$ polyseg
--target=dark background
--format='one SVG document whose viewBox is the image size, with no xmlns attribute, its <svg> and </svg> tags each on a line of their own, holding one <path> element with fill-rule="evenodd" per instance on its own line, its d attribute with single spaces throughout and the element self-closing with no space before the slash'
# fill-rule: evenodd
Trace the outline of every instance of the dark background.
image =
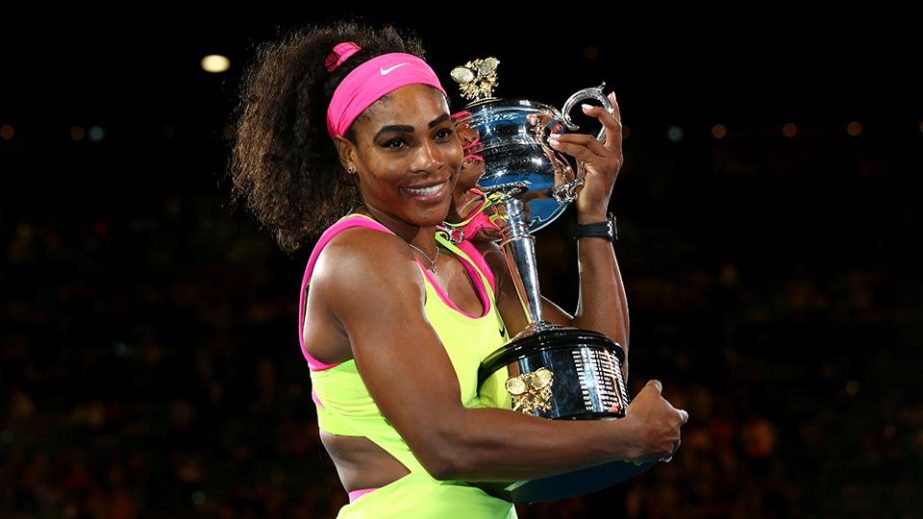
<svg viewBox="0 0 923 519">
<path fill-rule="evenodd" d="M 676 459 L 610 490 L 558 503 L 519 507 L 520 517 L 923 517 L 923 408 L 918 384 L 923 317 L 919 252 L 923 129 L 918 30 L 908 13 L 840 10 L 812 17 L 786 6 L 715 12 L 670 9 L 642 14 L 616 6 L 561 15 L 564 4 L 518 17 L 493 15 L 487 6 L 431 4 L 356 11 L 371 22 L 388 21 L 416 30 L 429 47 L 429 60 L 449 90 L 451 67 L 488 54 L 501 59 L 499 94 L 560 105 L 572 91 L 605 82 L 618 94 L 625 126 L 625 163 L 610 207 L 620 218 L 617 252 L 631 307 L 632 394 L 652 376 L 663 380 L 665 397 L 692 414 Z M 312 8 L 194 15 L 172 7 L 119 11 L 4 16 L 0 77 L 0 317 L 0 517 L 331 517 L 346 500 L 331 463 L 319 444 L 307 372 L 297 341 L 297 292 L 308 253 L 283 254 L 249 214 L 230 208 L 227 169 L 231 115 L 242 69 L 258 43 L 300 23 L 320 21 L 330 13 Z M 576 300 L 575 246 L 566 236 L 573 209 L 537 236 L 544 293 L 572 311 Z M 201 71 L 198 60 L 212 52 L 229 56 L 232 69 L 216 76 Z M 798 125 L 794 137 L 782 136 L 785 122 Z M 851 122 L 862 124 L 858 136 L 846 132 Z M 722 139 L 712 135 L 717 123 L 727 128 Z"/>
</svg>

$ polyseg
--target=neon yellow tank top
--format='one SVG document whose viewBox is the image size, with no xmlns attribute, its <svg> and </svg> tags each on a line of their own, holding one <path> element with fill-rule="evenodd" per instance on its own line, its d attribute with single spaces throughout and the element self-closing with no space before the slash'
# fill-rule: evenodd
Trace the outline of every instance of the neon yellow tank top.
<svg viewBox="0 0 923 519">
<path fill-rule="evenodd" d="M 486 382 L 480 395 L 477 388 L 478 369 L 482 360 L 508 341 L 509 337 L 495 304 L 494 292 L 484 272 L 487 264 L 470 243 L 458 244 L 469 250 L 470 255 L 438 233 L 436 239 L 441 245 L 459 257 L 475 284 L 484 287 L 479 290 L 483 311 L 481 316 L 471 316 L 458 309 L 418 262 L 426 291 L 424 313 L 439 337 L 451 361 L 458 379 L 462 405 L 469 408 L 484 407 L 498 407 L 511 408 L 508 395 L 503 386 L 506 379 L 505 370 L 500 370 Z M 330 366 L 311 359 L 303 346 L 303 350 L 311 365 L 310 375 L 317 409 L 318 423 L 320 430 L 337 435 L 365 437 L 379 446 L 407 467 L 411 473 L 428 474 L 413 454 L 405 441 L 381 413 L 368 391 L 352 359 Z M 348 228 L 357 226 L 392 232 L 374 220 L 358 213 L 342 218 L 322 235 L 312 255 L 312 261 L 332 236 Z M 310 261 L 303 285 L 303 290 L 307 285 L 314 262 Z M 302 297 L 301 319 L 304 317 L 304 291 Z M 477 254 L 477 261 L 470 257 Z"/>
</svg>

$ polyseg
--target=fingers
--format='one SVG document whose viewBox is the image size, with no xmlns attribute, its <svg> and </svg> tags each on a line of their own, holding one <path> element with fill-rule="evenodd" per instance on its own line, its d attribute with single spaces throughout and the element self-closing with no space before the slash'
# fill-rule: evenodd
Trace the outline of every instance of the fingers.
<svg viewBox="0 0 923 519">
<path fill-rule="evenodd" d="M 680 447 L 682 442 L 681 438 L 676 440 L 672 447 L 671 454 L 666 457 L 660 460 L 668 463 L 672 460 L 673 454 L 675 454 Z M 680 416 L 683 424 L 687 423 L 689 416 L 688 412 L 682 409 L 676 409 Z"/>
<path fill-rule="evenodd" d="M 585 114 L 598 118 L 606 129 L 606 137 L 605 148 L 613 148 L 622 141 L 622 128 L 620 111 L 614 91 L 609 93 L 607 97 L 612 105 L 611 113 L 601 106 L 583 105 L 583 110 Z"/>
<path fill-rule="evenodd" d="M 585 104 L 581 106 L 583 113 L 596 118 L 606 127 L 606 135 L 622 134 L 622 115 L 619 110 L 619 106 L 615 99 L 615 92 L 609 92 L 608 98 L 612 106 L 612 113 L 601 106 L 594 106 Z M 607 143 L 610 140 L 606 139 Z"/>
<path fill-rule="evenodd" d="M 607 96 L 612 106 L 612 110 L 611 115 L 613 120 L 617 122 L 618 130 L 621 133 L 622 126 L 621 121 L 620 108 L 616 100 L 616 96 L 613 90 Z"/>
<path fill-rule="evenodd" d="M 681 445 L 681 439 L 675 442 L 672 447 L 671 452 L 669 455 L 659 460 L 668 463 L 672 460 L 674 454 L 677 452 Z"/>
<path fill-rule="evenodd" d="M 657 392 L 658 394 L 662 393 L 662 385 L 660 381 L 656 379 L 652 379 L 647 382 L 646 386 L 653 386 Z"/>
<path fill-rule="evenodd" d="M 549 136 L 549 141 L 553 140 L 561 143 L 574 145 L 578 147 L 583 147 L 590 151 L 594 156 L 605 157 L 613 152 L 606 148 L 601 142 L 591 135 L 580 133 L 570 133 L 568 134 L 553 134 Z"/>
<path fill-rule="evenodd" d="M 548 137 L 548 142 L 554 149 L 568 154 L 579 160 L 586 162 L 604 157 L 608 152 L 602 144 L 592 136 L 584 134 L 553 134 Z"/>
<path fill-rule="evenodd" d="M 596 172 L 613 171 L 617 174 L 623 162 L 622 147 L 622 128 L 619 109 L 613 91 L 608 97 L 612 105 L 612 113 L 601 106 L 582 105 L 584 114 L 595 117 L 604 125 L 606 138 L 604 143 L 600 142 L 595 136 L 581 133 L 556 134 L 548 137 L 549 144 L 553 149 L 571 156 L 589 166 Z"/>
</svg>

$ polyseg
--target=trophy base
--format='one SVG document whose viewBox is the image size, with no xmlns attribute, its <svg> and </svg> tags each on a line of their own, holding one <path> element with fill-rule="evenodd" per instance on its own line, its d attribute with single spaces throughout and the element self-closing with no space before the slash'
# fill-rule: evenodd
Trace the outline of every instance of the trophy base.
<svg viewBox="0 0 923 519">
<path fill-rule="evenodd" d="M 600 333 L 539 322 L 530 326 L 484 360 L 479 370 L 479 386 L 483 393 L 508 393 L 512 410 L 550 419 L 598 419 L 623 417 L 629 403 L 622 372 L 624 353 L 619 345 Z"/>
<path fill-rule="evenodd" d="M 535 322 L 482 362 L 479 372 L 479 386 L 482 396 L 496 406 L 544 418 L 566 420 L 618 419 L 624 417 L 629 403 L 622 372 L 624 352 L 619 345 L 600 333 L 555 325 L 547 322 Z M 628 461 L 616 461 L 551 477 L 510 483 L 477 483 L 485 492 L 508 501 L 529 503 L 561 499 L 589 493 L 617 484 L 646 470 L 655 463 L 636 463 Z M 502 395 L 510 400 L 504 400 L 496 395 Z"/>
<path fill-rule="evenodd" d="M 476 483 L 476 485 L 490 495 L 516 503 L 533 503 L 565 499 L 598 491 L 615 485 L 638 475 L 653 466 L 656 462 L 637 463 L 625 461 L 616 461 L 601 465 L 587 468 L 564 474 L 533 480 L 519 481 L 512 483 Z"/>
</svg>

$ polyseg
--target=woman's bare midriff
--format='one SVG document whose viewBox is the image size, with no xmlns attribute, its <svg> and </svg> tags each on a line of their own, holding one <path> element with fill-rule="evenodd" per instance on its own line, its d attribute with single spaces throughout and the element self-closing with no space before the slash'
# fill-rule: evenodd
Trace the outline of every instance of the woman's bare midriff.
<svg viewBox="0 0 923 519">
<path fill-rule="evenodd" d="M 320 438 L 324 446 L 334 462 L 341 481 L 344 487 L 348 492 L 363 489 L 380 487 L 393 482 L 408 474 L 409 470 L 400 462 L 377 445 L 366 438 L 336 435 L 321 431 Z"/>
</svg>

